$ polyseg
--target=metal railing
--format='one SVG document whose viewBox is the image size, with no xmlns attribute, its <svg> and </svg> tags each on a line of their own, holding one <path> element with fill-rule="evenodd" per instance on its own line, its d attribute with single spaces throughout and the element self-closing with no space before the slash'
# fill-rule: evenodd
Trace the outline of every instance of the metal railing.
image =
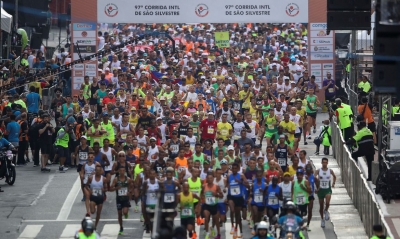
<svg viewBox="0 0 400 239">
<path fill-rule="evenodd" d="M 387 236 L 394 238 L 386 221 L 378 203 L 376 202 L 375 195 L 368 186 L 365 176 L 356 162 L 352 159 L 351 154 L 347 147 L 343 145 L 344 140 L 340 129 L 334 120 L 331 122 L 332 138 L 333 152 L 334 157 L 337 161 L 339 166 L 343 183 L 355 207 L 358 211 L 366 232 L 370 238 L 373 234 L 372 227 L 376 224 L 380 224 L 382 225 Z"/>
</svg>

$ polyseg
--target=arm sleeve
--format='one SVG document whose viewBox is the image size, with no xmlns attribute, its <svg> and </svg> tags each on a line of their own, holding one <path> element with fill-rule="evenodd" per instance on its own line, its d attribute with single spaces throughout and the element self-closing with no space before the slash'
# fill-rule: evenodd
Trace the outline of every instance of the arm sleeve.
<svg viewBox="0 0 400 239">
<path fill-rule="evenodd" d="M 61 130 L 63 131 L 59 130 L 57 134 L 57 137 L 55 138 L 60 139 L 63 137 L 64 137 L 65 133 L 66 134 L 65 130 Z"/>
</svg>

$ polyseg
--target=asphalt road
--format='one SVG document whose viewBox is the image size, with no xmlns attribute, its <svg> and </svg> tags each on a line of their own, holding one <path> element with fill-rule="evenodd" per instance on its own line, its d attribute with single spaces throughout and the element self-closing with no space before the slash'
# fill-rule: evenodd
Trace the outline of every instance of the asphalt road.
<svg viewBox="0 0 400 239">
<path fill-rule="evenodd" d="M 81 202 L 82 196 L 76 170 L 71 169 L 64 173 L 58 173 L 58 166 L 51 166 L 51 172 L 47 173 L 41 173 L 39 168 L 32 167 L 34 163 L 30 163 L 26 166 L 17 168 L 17 174 L 15 186 L 7 186 L 4 181 L 0 181 L 0 185 L 5 192 L 0 193 L 0 238 L 15 239 L 41 238 L 39 239 L 73 238 L 74 233 L 80 227 L 80 223 L 85 214 L 85 204 Z M 134 213 L 132 207 L 129 214 L 129 218 L 124 220 L 124 235 L 118 236 L 119 227 L 117 219 L 117 211 L 115 201 L 115 193 L 108 192 L 107 195 L 107 200 L 104 204 L 101 219 L 97 231 L 102 234 L 102 238 L 112 239 L 123 238 L 150 238 L 150 235 L 144 233 L 142 225 L 140 221 L 140 213 Z M 316 201 L 314 206 L 313 215 L 313 219 L 311 223 L 311 232 L 307 233 L 307 237 L 311 239 L 333 239 L 337 238 L 333 230 L 333 226 L 331 222 L 327 220 L 325 229 L 320 228 L 320 220 L 318 212 L 319 206 Z M 230 228 L 230 223 L 226 223 L 221 229 L 221 234 L 222 238 L 231 239 L 232 235 L 229 234 Z M 309 145 L 305 145 L 301 144 L 300 148 L 306 150 L 308 155 L 312 155 L 316 149 L 311 140 L 308 140 Z M 243 238 L 250 238 L 251 236 L 247 221 L 243 222 L 244 228 Z M 326 114 L 320 114 L 317 120 L 319 129 L 321 121 L 326 118 Z M 204 238 L 204 230 L 201 230 L 200 236 L 198 233 L 198 238 Z M 175 219 L 175 225 L 179 225 L 180 221 Z"/>
</svg>

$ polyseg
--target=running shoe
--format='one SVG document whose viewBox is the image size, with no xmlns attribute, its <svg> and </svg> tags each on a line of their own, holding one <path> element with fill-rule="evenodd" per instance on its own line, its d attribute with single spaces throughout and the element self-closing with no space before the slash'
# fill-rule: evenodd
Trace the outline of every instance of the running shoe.
<svg viewBox="0 0 400 239">
<path fill-rule="evenodd" d="M 121 235 L 123 235 L 123 228 L 120 228 L 120 230 L 118 234 Z"/>
<path fill-rule="evenodd" d="M 211 233 L 211 237 L 215 237 L 216 236 L 216 232 L 214 228 L 215 227 L 210 227 L 210 233 L 211 231 L 210 235 Z"/>
<path fill-rule="evenodd" d="M 316 128 L 314 127 L 313 132 L 315 135 L 316 131 Z"/>
<path fill-rule="evenodd" d="M 324 210 L 325 219 L 327 222 L 330 218 L 330 213 L 326 210 Z"/>
<path fill-rule="evenodd" d="M 137 213 L 138 213 L 139 209 L 139 206 L 137 204 L 134 209 L 134 212 Z"/>
<path fill-rule="evenodd" d="M 252 228 L 251 233 L 253 235 L 255 235 L 256 234 L 254 228 Z"/>
<path fill-rule="evenodd" d="M 305 140 L 304 145 L 308 145 L 308 144 Z"/>
<path fill-rule="evenodd" d="M 86 199 L 84 195 L 81 201 L 84 202 Z"/>
<path fill-rule="evenodd" d="M 235 230 L 234 226 L 232 226 L 230 233 L 232 236 L 234 234 Z"/>
<path fill-rule="evenodd" d="M 208 232 L 207 232 L 205 236 L 205 239 L 210 239 L 210 236 Z"/>
<path fill-rule="evenodd" d="M 251 229 L 254 228 L 254 224 L 253 220 L 250 220 L 249 225 L 250 230 Z"/>
<path fill-rule="evenodd" d="M 319 155 L 319 152 L 315 152 L 314 155 Z"/>
<path fill-rule="evenodd" d="M 201 221 L 202 221 L 200 217 L 197 217 L 197 218 L 196 222 L 199 227 L 201 225 Z"/>
<path fill-rule="evenodd" d="M 307 139 L 311 139 L 312 138 L 311 134 L 307 136 Z"/>
<path fill-rule="evenodd" d="M 142 213 L 140 216 L 140 222 L 144 222 L 144 218 Z"/>
<path fill-rule="evenodd" d="M 126 213 L 124 216 L 125 219 L 128 219 L 129 217 L 129 213 Z"/>
<path fill-rule="evenodd" d="M 311 231 L 311 229 L 309 225 L 307 225 L 307 231 Z"/>
<path fill-rule="evenodd" d="M 213 239 L 220 239 L 221 237 L 221 235 L 219 234 Z"/>
<path fill-rule="evenodd" d="M 197 237 L 197 235 L 195 231 L 192 233 L 192 235 L 191 239 L 196 239 Z"/>
<path fill-rule="evenodd" d="M 321 219 L 321 227 L 324 228 L 325 228 L 325 220 Z"/>
<path fill-rule="evenodd" d="M 247 211 L 247 215 L 246 218 L 247 220 L 251 220 L 251 212 L 249 211 Z"/>
<path fill-rule="evenodd" d="M 243 238 L 243 235 L 237 235 L 236 238 Z"/>
</svg>

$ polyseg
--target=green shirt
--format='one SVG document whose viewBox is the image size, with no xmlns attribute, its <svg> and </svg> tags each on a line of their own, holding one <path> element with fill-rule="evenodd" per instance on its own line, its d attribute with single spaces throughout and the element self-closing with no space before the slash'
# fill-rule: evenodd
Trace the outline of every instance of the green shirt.
<svg viewBox="0 0 400 239">
<path fill-rule="evenodd" d="M 308 105 L 308 103 L 306 107 L 306 112 L 309 113 L 314 113 L 316 112 L 315 108 L 316 110 L 317 104 L 316 106 L 317 100 L 315 99 L 317 99 L 315 95 L 312 96 L 308 95 L 306 97 L 307 103 L 308 101 L 310 105 L 314 110 L 311 110 Z"/>
</svg>

